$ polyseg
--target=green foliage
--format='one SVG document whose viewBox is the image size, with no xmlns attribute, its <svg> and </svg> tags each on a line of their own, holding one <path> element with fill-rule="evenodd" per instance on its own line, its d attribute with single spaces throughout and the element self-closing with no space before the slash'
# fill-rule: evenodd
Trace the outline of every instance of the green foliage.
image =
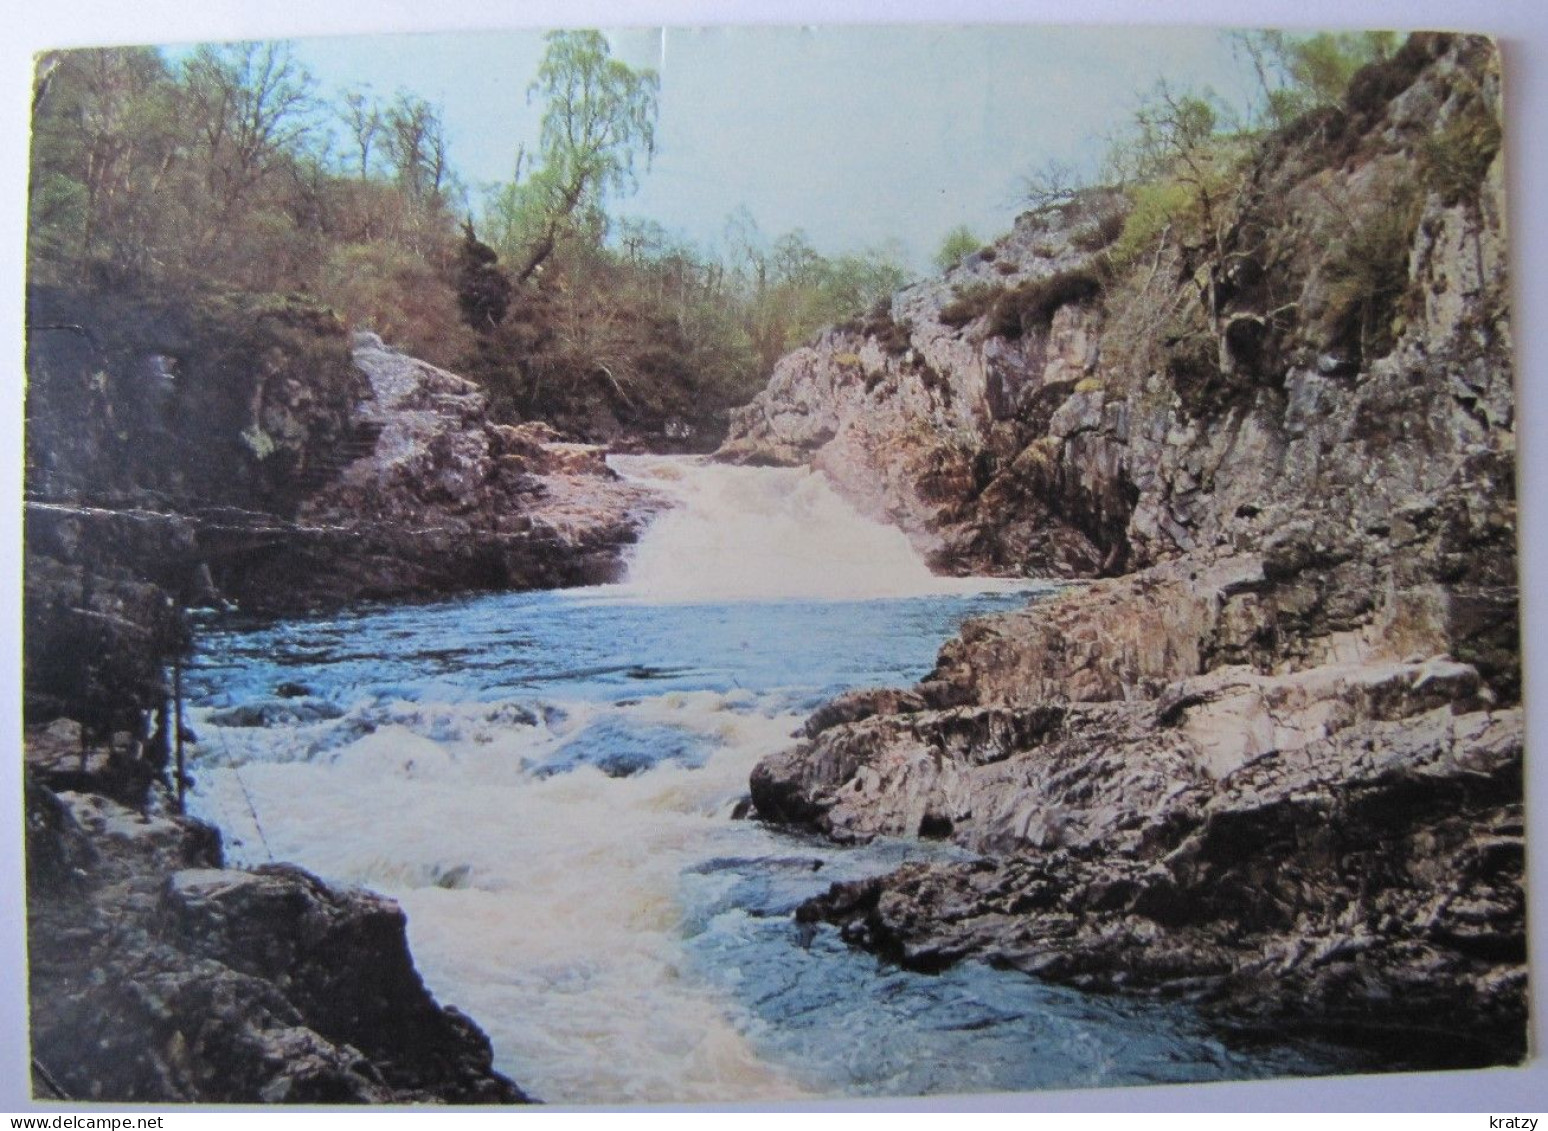
<svg viewBox="0 0 1548 1131">
<path fill-rule="evenodd" d="M 721 279 L 727 301 L 738 311 L 766 375 L 778 358 L 828 325 L 845 325 L 859 331 L 861 315 L 870 310 L 872 319 L 889 304 L 892 293 L 909 281 L 902 248 L 893 243 L 830 258 L 819 253 L 800 229 L 767 243 L 750 214 L 743 210 L 728 221 L 726 261 Z"/>
<path fill-rule="evenodd" d="M 607 211 L 647 164 L 655 146 L 657 77 L 610 59 L 606 40 L 593 31 L 553 34 L 529 97 L 543 103 L 542 142 L 536 155 L 519 154 L 515 176 L 486 199 L 478 237 L 454 221 L 460 191 L 437 108 L 408 92 L 381 101 L 367 89 L 344 90 L 328 105 L 284 43 L 209 45 L 181 53 L 175 66 L 154 50 L 82 50 L 51 55 L 40 61 L 30 184 L 29 272 L 32 282 L 107 288 L 134 296 L 311 294 L 355 328 L 374 330 L 399 348 L 483 380 L 497 406 L 512 419 L 547 415 L 576 433 L 605 439 L 620 428 L 659 433 L 674 418 L 692 423 L 699 446 L 712 443 L 729 406 L 751 399 L 779 357 L 823 327 L 860 315 L 888 351 L 907 351 L 908 328 L 877 312 L 908 278 L 903 250 L 892 244 L 840 256 L 823 256 L 800 231 L 766 244 L 746 216 L 742 240 L 723 261 L 673 239 L 655 225 L 613 223 Z M 284 436 L 265 423 L 259 431 L 277 444 Z M 265 447 L 256 430 L 245 452 Z"/>
<path fill-rule="evenodd" d="M 1214 166 L 1224 138 L 1216 132 L 1229 117 L 1218 97 L 1207 88 L 1199 92 L 1177 90 L 1163 81 L 1135 108 L 1128 132 L 1110 145 L 1107 160 L 1109 178 L 1118 183 L 1154 180 L 1163 177 L 1186 180 L 1202 167 Z"/>
<path fill-rule="evenodd" d="M 691 446 L 712 446 L 724 432 L 727 410 L 750 399 L 766 381 L 775 361 L 821 328 L 855 318 L 854 329 L 875 330 L 887 349 L 907 349 L 908 328 L 893 323 L 887 311 L 891 293 L 907 279 L 900 249 L 889 245 L 837 257 L 823 256 L 799 230 L 766 242 L 746 212 L 732 219 L 724 258 L 707 255 L 668 234 L 658 224 L 626 219 L 610 225 L 611 239 L 598 247 L 571 241 L 556 247 L 536 285 L 516 289 L 504 322 L 484 336 L 467 369 L 485 384 L 501 410 L 514 418 L 542 417 L 580 435 L 604 440 L 620 429 L 659 434 L 672 419 L 691 426 Z"/>
<path fill-rule="evenodd" d="M 109 49 L 56 53 L 40 58 L 34 104 L 28 267 L 35 279 L 54 281 L 98 279 L 139 280 L 150 274 L 159 250 L 186 244 L 186 226 L 179 223 L 188 193 L 175 165 L 181 144 L 180 90 L 158 53 L 147 49 Z"/>
<path fill-rule="evenodd" d="M 1180 92 L 1162 82 L 1136 111 L 1130 133 L 1111 145 L 1107 164 L 1125 186 L 1132 205 L 1107 255 L 1113 267 L 1124 267 L 1150 248 L 1165 232 L 1193 245 L 1216 246 L 1223 235 L 1241 160 L 1250 147 L 1250 138 L 1230 125 L 1230 116 L 1213 92 Z"/>
<path fill-rule="evenodd" d="M 896 246 L 881 246 L 858 253 L 845 254 L 824 262 L 814 272 L 819 295 L 818 310 L 824 323 L 836 322 L 856 312 L 870 309 L 907 283 L 911 275 L 903 264 L 903 250 Z"/>
<path fill-rule="evenodd" d="M 1162 234 L 1180 222 L 1197 222 L 1197 198 L 1191 186 L 1179 181 L 1167 179 L 1133 186 L 1128 190 L 1132 206 L 1123 221 L 1120 235 L 1109 250 L 1110 261 L 1117 267 L 1126 266 L 1155 244 Z"/>
<path fill-rule="evenodd" d="M 1311 109 L 1338 103 L 1362 69 L 1393 56 L 1395 36 L 1383 32 L 1299 34 L 1265 31 L 1236 33 L 1234 41 L 1256 71 L 1262 104 L 1244 116 L 1232 114 L 1214 92 L 1177 90 L 1161 82 L 1137 109 L 1129 130 L 1114 142 L 1108 157 L 1109 172 L 1126 187 L 1132 205 L 1120 228 L 1112 218 L 1076 235 L 1077 244 L 1092 252 L 1106 246 L 1108 261 L 1118 269 L 1149 253 L 1165 235 L 1182 245 L 1207 248 L 1218 254 L 1242 160 L 1250 153 L 1255 139 L 1249 124 L 1256 121 L 1280 128 Z"/>
<path fill-rule="evenodd" d="M 1235 44 L 1247 58 L 1257 74 L 1262 102 L 1260 114 L 1272 128 L 1282 127 L 1311 110 L 1340 103 L 1349 89 L 1352 79 L 1363 67 L 1389 59 L 1396 49 L 1396 35 L 1391 32 L 1318 33 L 1313 35 L 1268 30 L 1236 33 Z"/>
<path fill-rule="evenodd" d="M 1367 31 L 1355 33 L 1319 33 L 1297 43 L 1291 48 L 1290 76 L 1322 103 L 1331 103 L 1342 97 L 1354 74 L 1365 65 L 1388 58 L 1396 44 L 1396 34 L 1389 31 Z"/>
<path fill-rule="evenodd" d="M 605 204 L 608 196 L 634 188 L 637 162 L 648 163 L 654 152 L 659 80 L 653 70 L 634 70 L 611 56 L 606 38 L 598 31 L 555 31 L 547 36 L 547 49 L 527 96 L 544 100 L 538 169 L 523 183 L 520 168 L 511 185 L 496 194 L 502 213 L 500 224 L 505 241 L 519 241 L 525 247 L 515 279 L 525 283 L 564 241 L 577 241 L 599 247 L 605 228 Z"/>
<path fill-rule="evenodd" d="M 323 131 L 315 84 L 284 42 L 202 45 L 185 54 L 176 68 L 150 49 L 78 50 L 43 57 L 35 99 L 28 271 L 33 282 L 96 286 L 157 295 L 211 290 L 312 293 L 357 325 L 371 326 L 444 365 L 464 347 L 453 283 L 457 246 L 449 207 L 456 195 L 438 112 L 406 93 L 384 106 L 362 92 L 349 92 L 335 117 L 352 124 L 351 144 L 337 164 Z"/>
<path fill-rule="evenodd" d="M 1469 100 L 1438 134 L 1431 135 L 1425 142 L 1422 157 L 1426 180 L 1448 207 L 1461 203 L 1476 207 L 1484 180 L 1502 142 L 1501 128 L 1498 120 L 1480 95 Z"/>
<path fill-rule="evenodd" d="M 933 259 L 934 264 L 938 270 L 944 273 L 978 250 L 981 242 L 966 225 L 958 225 L 946 234 Z"/>
<path fill-rule="evenodd" d="M 555 173 L 561 184 L 580 186 L 580 191 L 601 197 L 633 185 L 635 162 L 641 154 L 648 161 L 653 153 L 659 79 L 652 70 L 635 71 L 612 57 L 605 37 L 598 31 L 555 31 L 547 36 L 548 47 L 527 96 L 541 95 L 546 104 L 541 127 L 541 147 L 544 167 Z"/>
</svg>

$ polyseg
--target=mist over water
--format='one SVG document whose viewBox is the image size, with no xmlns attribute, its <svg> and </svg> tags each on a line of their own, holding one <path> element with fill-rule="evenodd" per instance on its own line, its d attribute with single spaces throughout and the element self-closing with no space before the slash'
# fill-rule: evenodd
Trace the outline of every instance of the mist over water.
<svg viewBox="0 0 1548 1131">
<path fill-rule="evenodd" d="M 467 1011 L 493 1039 L 497 1066 L 543 1100 L 578 1103 L 760 1099 L 822 1094 L 906 1094 L 1220 1078 L 1326 1070 L 1314 1049 L 1235 1051 L 1223 1047 L 1184 1009 L 1084 996 L 969 963 L 936 977 L 899 971 L 842 944 L 831 930 L 796 926 L 789 912 L 834 881 L 885 871 L 912 857 L 952 855 L 952 847 L 896 841 L 847 850 L 731 817 L 757 759 L 784 747 L 814 705 L 852 686 L 911 684 L 929 671 L 939 646 L 967 616 L 1019 606 L 1028 596 L 1002 583 L 945 583 L 929 575 L 897 532 L 862 521 L 814 475 L 645 457 L 622 462 L 625 474 L 660 484 L 678 502 L 642 539 L 626 584 L 593 589 L 489 596 L 429 605 L 373 608 L 264 626 L 208 625 L 189 682 L 199 737 L 195 810 L 222 827 L 235 861 L 292 860 L 332 881 L 383 891 L 405 907 L 415 962 L 438 999 Z"/>
</svg>

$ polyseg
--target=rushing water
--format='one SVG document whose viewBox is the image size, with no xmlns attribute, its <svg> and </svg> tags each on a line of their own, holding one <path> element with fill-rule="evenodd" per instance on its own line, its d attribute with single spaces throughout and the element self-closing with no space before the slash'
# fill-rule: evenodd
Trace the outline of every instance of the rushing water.
<svg viewBox="0 0 1548 1131">
<path fill-rule="evenodd" d="M 795 925 L 789 911 L 830 884 L 954 850 L 902 841 L 845 850 L 732 817 L 756 760 L 782 747 L 815 704 L 849 687 L 915 682 L 964 617 L 1024 603 L 1026 588 L 932 578 L 896 531 L 861 520 L 812 474 L 640 457 L 622 466 L 677 498 L 638 546 L 627 584 L 593 589 L 492 596 L 428 605 L 381 607 L 257 627 L 210 625 L 189 681 L 200 739 L 195 808 L 222 827 L 237 861 L 293 860 L 329 879 L 388 893 L 405 907 L 415 961 L 439 999 L 466 1010 L 493 1039 L 498 1066 L 539 1097 L 563 1103 L 751 1099 L 819 1094 L 911 1094 L 1214 1079 L 1328 1070 L 1316 1053 L 1289 1048 L 1242 1053 L 1220 1045 L 1186 1009 L 1083 995 L 970 963 L 936 976 L 904 972 L 841 944 L 832 930 Z"/>
</svg>

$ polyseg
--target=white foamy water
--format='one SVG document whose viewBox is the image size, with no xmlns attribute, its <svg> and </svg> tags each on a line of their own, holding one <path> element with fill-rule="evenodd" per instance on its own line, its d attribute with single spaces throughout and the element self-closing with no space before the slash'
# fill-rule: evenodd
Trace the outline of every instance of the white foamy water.
<svg viewBox="0 0 1548 1131">
<path fill-rule="evenodd" d="M 732 817 L 758 759 L 790 745 L 799 722 L 821 701 L 853 686 L 910 684 L 928 672 L 939 645 L 965 617 L 1023 603 L 993 584 L 946 582 L 929 575 L 900 534 L 861 520 L 818 478 L 804 472 L 718 467 L 691 460 L 625 460 L 626 472 L 670 491 L 679 502 L 644 537 L 626 585 L 568 592 L 506 594 L 431 605 L 368 609 L 253 628 L 209 626 L 187 678 L 198 742 L 193 809 L 222 828 L 233 862 L 293 861 L 331 881 L 382 891 L 404 906 L 414 961 L 438 1000 L 466 1011 L 492 1037 L 496 1066 L 538 1098 L 562 1104 L 758 1100 L 816 1094 L 903 1094 L 1248 1076 L 1257 1070 L 1174 1015 L 1103 1003 L 972 965 L 931 977 L 891 969 L 820 930 L 794 924 L 792 908 L 830 885 L 952 850 L 908 841 L 844 850 Z"/>
<path fill-rule="evenodd" d="M 248 860 L 293 859 L 329 878 L 393 895 L 408 913 L 410 942 L 416 964 L 441 1001 L 464 1007 L 492 1037 L 501 1068 L 538 1096 L 551 1101 L 606 1102 L 788 1097 L 804 1094 L 798 1085 L 752 1052 L 721 995 L 682 976 L 680 874 L 704 856 L 733 851 L 757 829 L 727 818 L 757 757 L 786 743 L 795 718 L 734 711 L 748 697 L 689 692 L 622 707 L 576 704 L 556 726 L 486 723 L 484 708 L 398 708 L 407 723 L 385 723 L 357 741 L 304 756 L 308 726 L 288 734 L 303 761 L 261 761 L 268 728 L 218 736 L 240 771 L 215 763 L 203 776 L 200 808 L 225 826 Z M 662 765 L 633 777 L 610 778 L 588 765 L 540 779 L 528 770 L 607 714 L 626 717 L 630 725 L 679 729 L 716 747 L 702 768 Z M 263 826 L 261 839 L 248 811 L 249 799 Z"/>
<path fill-rule="evenodd" d="M 950 578 L 933 575 L 901 530 L 867 519 L 839 496 L 820 473 L 804 468 L 772 469 L 718 465 L 703 457 L 613 457 L 609 462 L 623 475 L 670 495 L 676 505 L 647 531 L 632 556 L 626 583 L 609 589 L 609 595 L 656 602 L 768 601 L 797 599 L 839 601 L 915 597 L 1025 588 L 1025 583 L 981 578 Z"/>
</svg>

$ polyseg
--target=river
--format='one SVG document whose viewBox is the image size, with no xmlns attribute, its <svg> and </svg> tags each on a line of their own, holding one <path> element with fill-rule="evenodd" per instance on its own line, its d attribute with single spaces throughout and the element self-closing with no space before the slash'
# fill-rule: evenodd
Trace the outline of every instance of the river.
<svg viewBox="0 0 1548 1131">
<path fill-rule="evenodd" d="M 829 885 L 956 849 L 908 840 L 843 849 L 734 816 L 757 759 L 784 746 L 813 706 L 850 687 L 914 683 L 965 617 L 1022 605 L 1036 586 L 933 578 L 898 531 L 861 519 L 813 473 L 724 467 L 691 459 L 634 456 L 616 465 L 675 498 L 637 546 L 626 583 L 599 588 L 483 596 L 431 604 L 373 607 L 258 626 L 227 619 L 204 625 L 187 682 L 198 741 L 191 809 L 222 828 L 233 862 L 294 861 L 331 881 L 387 893 L 405 908 L 414 960 L 438 999 L 466 1011 L 493 1039 L 497 1067 L 544 1101 L 572 1103 L 756 1100 L 821 1095 L 906 1095 L 1240 1078 L 1335 1071 L 1336 1063 L 1314 1047 L 1227 1047 L 1182 1006 L 1086 995 L 968 962 L 940 975 L 910 974 L 842 944 L 831 929 L 797 926 L 790 910 Z"/>
</svg>

